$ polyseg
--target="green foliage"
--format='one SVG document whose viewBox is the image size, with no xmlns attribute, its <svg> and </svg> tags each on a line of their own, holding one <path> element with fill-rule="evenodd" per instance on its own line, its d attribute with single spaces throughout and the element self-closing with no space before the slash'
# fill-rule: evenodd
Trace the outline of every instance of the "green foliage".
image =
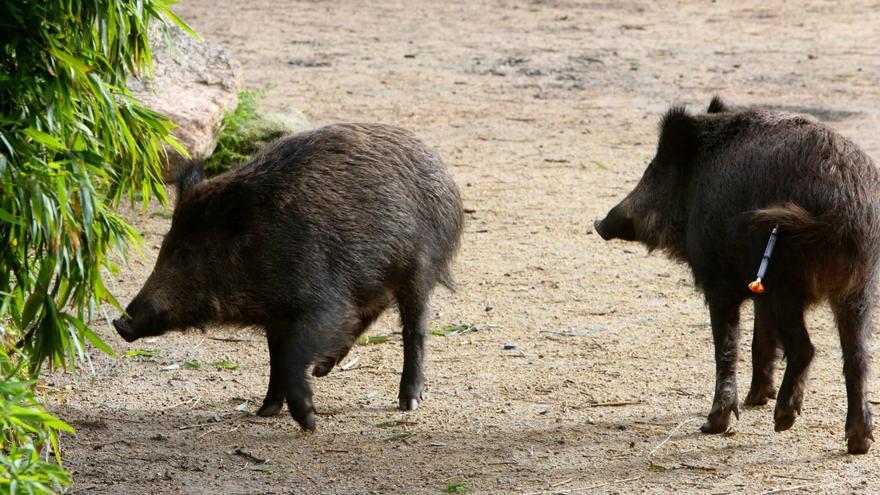
<svg viewBox="0 0 880 495">
<path fill-rule="evenodd" d="M 164 145 L 178 146 L 170 136 L 171 125 L 165 118 L 139 104 L 125 87 L 126 76 L 150 71 L 151 62 L 147 33 L 149 21 L 164 18 L 186 27 L 168 8 L 169 0 L 0 0 L 0 338 L 0 427 L 0 492 L 39 493 L 59 491 L 71 481 L 60 465 L 58 432 L 74 430 L 39 407 L 33 395 L 35 381 L 22 379 L 25 370 L 34 378 L 43 364 L 75 368 L 77 361 L 88 359 L 87 342 L 107 353 L 113 352 L 87 325 L 99 305 L 105 302 L 122 309 L 103 283 L 103 274 L 117 270 L 112 260 L 140 241 L 137 232 L 110 209 L 123 199 L 166 200 L 160 174 Z M 7 351 L 14 343 L 17 350 L 14 365 Z"/>
<path fill-rule="evenodd" d="M 217 146 L 210 158 L 205 161 L 204 168 L 210 173 L 219 173 L 227 170 L 242 162 L 249 160 L 253 154 L 276 139 L 288 133 L 292 130 L 285 122 L 270 118 L 260 112 L 259 108 L 261 97 L 265 94 L 266 90 L 243 91 L 238 94 L 238 106 L 232 111 L 226 112 L 221 121 L 221 127 Z"/>
<path fill-rule="evenodd" d="M 76 358 L 86 359 L 86 341 L 105 351 L 111 351 L 86 325 L 99 302 L 120 306 L 102 281 L 102 269 L 117 270 L 110 256 L 141 240 L 135 230 L 109 209 L 123 198 L 139 194 L 145 203 L 152 197 L 165 198 L 160 176 L 163 144 L 173 144 L 170 134 L 171 124 L 163 117 L 139 104 L 124 87 L 127 74 L 148 71 L 151 63 L 147 34 L 148 21 L 163 16 L 176 20 L 163 0 L 22 0 L 0 4 L 0 220 L 0 314 L 22 338 L 34 374 L 46 360 L 52 366 L 75 366 Z"/>
<path fill-rule="evenodd" d="M 234 110 L 225 112 L 222 118 L 219 136 L 217 145 L 210 158 L 205 161 L 204 166 L 206 171 L 217 173 L 230 169 L 236 164 L 247 160 L 258 148 L 251 144 L 249 138 L 250 131 L 260 119 L 259 102 L 263 92 L 243 91 L 238 94 L 238 104 Z"/>
<path fill-rule="evenodd" d="M 16 364 L 6 352 L 0 349 L 0 429 L 0 493 L 37 494 L 58 492 L 70 483 L 70 477 L 60 466 L 59 431 L 74 432 L 70 426 L 48 413 L 36 401 L 33 395 L 34 380 L 26 380 L 22 375 L 21 359 Z M 47 461 L 50 455 L 56 460 L 58 464 Z"/>
</svg>

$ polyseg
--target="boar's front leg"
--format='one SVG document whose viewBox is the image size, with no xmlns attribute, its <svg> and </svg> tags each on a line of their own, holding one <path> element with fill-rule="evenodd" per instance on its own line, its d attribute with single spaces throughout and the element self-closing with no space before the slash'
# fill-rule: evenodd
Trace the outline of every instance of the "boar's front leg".
<svg viewBox="0 0 880 495">
<path fill-rule="evenodd" d="M 402 326 L 404 353 L 404 361 L 400 384 L 399 399 L 399 410 L 416 410 L 422 398 L 422 389 L 424 380 L 423 363 L 427 324 L 428 310 L 428 300 L 430 296 L 430 289 L 411 287 L 396 294 Z"/>
<path fill-rule="evenodd" d="M 286 400 L 291 415 L 305 431 L 314 431 L 316 424 L 312 399 L 312 391 L 308 378 L 308 369 L 316 357 L 319 346 L 314 339 L 314 329 L 325 328 L 317 322 L 302 317 L 297 322 L 274 326 L 268 330 L 268 339 L 270 350 L 270 377 L 269 386 L 264 403 L 257 413 L 262 416 L 277 414 L 281 407 L 279 396 Z"/>
<path fill-rule="evenodd" d="M 773 384 L 773 374 L 777 353 L 777 343 L 775 321 L 769 306 L 763 298 L 757 298 L 754 303 L 755 315 L 752 349 L 752 379 L 749 391 L 744 401 L 745 405 L 765 405 L 769 398 L 776 398 L 776 390 Z"/>
<path fill-rule="evenodd" d="M 872 432 L 872 418 L 866 395 L 866 385 L 868 370 L 868 352 L 865 345 L 871 329 L 872 298 L 861 295 L 850 300 L 832 301 L 832 308 L 836 318 L 843 355 L 848 407 L 845 428 L 849 454 L 863 454 L 867 452 L 874 440 Z"/>
<path fill-rule="evenodd" d="M 288 407 L 291 415 L 305 431 L 314 431 L 316 427 L 315 412 L 312 397 L 312 391 L 307 371 L 315 355 L 315 348 L 301 338 L 304 332 L 300 331 L 295 335 L 289 335 L 283 341 L 281 348 L 283 365 L 282 370 Z"/>
<path fill-rule="evenodd" d="M 711 294 L 707 291 L 707 299 L 709 307 L 715 352 L 716 372 L 716 384 L 712 408 L 705 423 L 701 426 L 701 431 L 705 433 L 721 433 L 726 431 L 729 427 L 731 411 L 739 418 L 736 379 L 737 346 L 739 335 L 739 310 L 741 301 L 722 294 Z"/>
</svg>

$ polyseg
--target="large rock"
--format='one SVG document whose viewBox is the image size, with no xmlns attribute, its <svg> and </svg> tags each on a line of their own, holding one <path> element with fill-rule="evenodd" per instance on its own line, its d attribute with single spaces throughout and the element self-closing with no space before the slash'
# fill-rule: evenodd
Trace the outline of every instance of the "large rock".
<svg viewBox="0 0 880 495">
<path fill-rule="evenodd" d="M 154 65 L 152 78 L 130 79 L 128 85 L 133 94 L 148 107 L 166 116 L 178 126 L 172 133 L 193 158 L 201 159 L 209 157 L 216 146 L 220 121 L 225 111 L 235 109 L 241 85 L 239 64 L 219 45 L 197 40 L 175 25 L 169 25 L 166 32 L 159 26 L 153 25 L 150 30 L 151 48 Z M 169 148 L 166 177 L 172 177 L 184 158 L 175 150 Z"/>
</svg>

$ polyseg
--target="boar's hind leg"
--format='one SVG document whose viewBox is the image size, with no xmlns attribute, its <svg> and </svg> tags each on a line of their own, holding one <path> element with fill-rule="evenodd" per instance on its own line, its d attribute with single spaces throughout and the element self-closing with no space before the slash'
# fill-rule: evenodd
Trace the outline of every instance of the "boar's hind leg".
<svg viewBox="0 0 880 495">
<path fill-rule="evenodd" d="M 831 305 L 837 322 L 843 355 L 848 407 L 845 428 L 848 445 L 848 452 L 852 454 L 865 454 L 873 442 L 871 413 L 866 398 L 866 383 L 868 363 L 868 355 L 865 346 L 871 327 L 872 300 L 868 297 L 858 297 L 853 301 L 832 301 Z"/>
<path fill-rule="evenodd" d="M 285 387 L 283 381 L 284 377 L 282 371 L 281 358 L 279 355 L 281 344 L 277 335 L 270 331 L 267 336 L 270 358 L 270 375 L 268 389 L 261 408 L 257 411 L 257 415 L 263 417 L 273 416 L 279 413 L 282 407 L 285 396 Z"/>
<path fill-rule="evenodd" d="M 743 404 L 750 405 L 765 405 L 770 398 L 775 398 L 777 392 L 773 384 L 773 374 L 777 351 L 777 343 L 775 321 L 769 306 L 761 297 L 755 300 L 755 315 L 752 350 L 752 362 L 753 366 L 751 387 Z"/>
<path fill-rule="evenodd" d="M 422 397 L 422 388 L 424 379 L 423 370 L 423 363 L 428 311 L 428 301 L 430 294 L 430 288 L 416 287 L 413 283 L 409 288 L 399 291 L 396 295 L 398 303 L 402 326 L 404 353 L 404 361 L 399 394 L 399 410 L 416 410 Z"/>
<path fill-rule="evenodd" d="M 782 344 L 787 363 L 782 382 L 780 386 L 774 413 L 775 431 L 779 432 L 789 429 L 802 410 L 803 396 L 807 375 L 807 371 L 814 355 L 814 348 L 810 340 L 804 321 L 805 304 L 802 298 L 795 293 L 785 295 L 777 295 L 775 299 L 769 302 L 772 306 L 771 310 L 777 325 L 777 335 Z"/>
<path fill-rule="evenodd" d="M 357 338 L 361 336 L 386 308 L 383 304 L 382 306 L 372 309 L 357 319 L 356 323 L 346 330 L 341 338 L 345 341 L 338 347 L 336 351 L 319 357 L 314 366 L 312 374 L 317 377 L 321 377 L 325 376 L 339 363 L 346 357 Z"/>
<path fill-rule="evenodd" d="M 715 351 L 716 373 L 716 384 L 712 408 L 705 423 L 701 426 L 701 431 L 705 433 L 721 433 L 727 430 L 729 425 L 731 411 L 739 418 L 737 398 L 736 376 L 737 346 L 739 334 L 739 309 L 742 301 L 733 299 L 724 295 L 714 295 L 707 293 Z"/>
</svg>

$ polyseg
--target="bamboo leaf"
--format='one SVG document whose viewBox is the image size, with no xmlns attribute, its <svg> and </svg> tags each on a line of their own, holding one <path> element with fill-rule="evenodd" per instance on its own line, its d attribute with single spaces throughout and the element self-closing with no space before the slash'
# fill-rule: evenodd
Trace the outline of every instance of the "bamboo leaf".
<svg viewBox="0 0 880 495">
<path fill-rule="evenodd" d="M 5 222 L 21 226 L 25 224 L 17 217 L 13 215 L 6 210 L 0 207 L 0 220 L 3 220 Z"/>
<path fill-rule="evenodd" d="M 24 133 L 29 137 L 35 141 L 56 150 L 66 150 L 65 146 L 54 136 L 49 134 L 32 128 L 24 129 Z"/>
</svg>

